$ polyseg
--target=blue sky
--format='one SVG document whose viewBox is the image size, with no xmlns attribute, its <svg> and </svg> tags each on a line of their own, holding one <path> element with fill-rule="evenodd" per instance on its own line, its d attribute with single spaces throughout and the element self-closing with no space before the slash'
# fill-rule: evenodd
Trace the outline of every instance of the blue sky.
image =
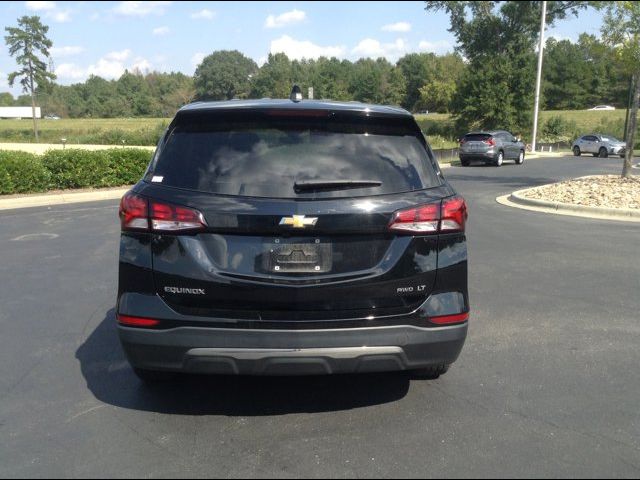
<svg viewBox="0 0 640 480">
<path fill-rule="evenodd" d="M 363 57 L 385 57 L 393 62 L 408 52 L 430 51 L 440 53 L 452 51 L 456 41 L 447 30 L 449 23 L 445 13 L 424 12 L 424 2 L 187 2 L 152 1 L 110 2 L 15 1 L 0 3 L 0 27 L 15 25 L 18 16 L 38 14 L 50 28 L 49 35 L 54 45 L 52 55 L 59 84 L 69 84 L 85 80 L 91 73 L 109 78 L 118 78 L 125 69 L 176 71 L 192 74 L 203 56 L 218 49 L 237 49 L 261 64 L 270 52 L 284 51 L 292 58 L 332 56 L 354 60 Z M 583 13 L 579 19 L 566 20 L 546 32 L 548 36 L 575 40 L 582 31 L 599 35 L 602 14 L 591 10 Z M 0 90 L 19 94 L 19 88 L 10 89 L 6 82 L 7 73 L 16 67 L 14 60 L 8 56 L 6 45 L 0 45 Z"/>
</svg>

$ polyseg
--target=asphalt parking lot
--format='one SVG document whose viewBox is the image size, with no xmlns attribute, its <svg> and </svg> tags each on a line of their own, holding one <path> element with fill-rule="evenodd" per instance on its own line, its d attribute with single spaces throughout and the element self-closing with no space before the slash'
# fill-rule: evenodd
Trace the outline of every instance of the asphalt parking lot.
<svg viewBox="0 0 640 480">
<path fill-rule="evenodd" d="M 468 200 L 470 215 L 468 228 L 472 314 L 469 338 L 458 362 L 438 381 L 416 380 L 402 374 L 297 378 L 191 378 L 174 385 L 150 389 L 139 383 L 129 368 L 118 343 L 114 323 L 119 230 L 116 201 L 0 212 L 0 477 L 203 477 L 359 477 L 382 476 L 423 477 L 639 477 L 640 469 L 640 224 L 549 215 L 500 206 L 494 198 L 518 189 L 580 175 L 620 172 L 621 159 L 578 158 L 529 160 L 522 166 L 452 168 L 444 171 L 447 178 Z"/>
</svg>

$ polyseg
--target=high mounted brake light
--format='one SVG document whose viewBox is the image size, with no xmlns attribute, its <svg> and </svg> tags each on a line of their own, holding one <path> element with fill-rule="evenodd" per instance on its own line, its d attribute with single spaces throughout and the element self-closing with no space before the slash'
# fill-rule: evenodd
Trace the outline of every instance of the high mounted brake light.
<svg viewBox="0 0 640 480">
<path fill-rule="evenodd" d="M 443 233 L 464 232 L 467 216 L 468 217 L 466 204 L 463 198 L 456 196 L 444 200 L 440 203 L 429 204 L 395 212 L 389 225 L 389 229 L 400 232 L 425 235 Z"/>
<path fill-rule="evenodd" d="M 129 191 L 122 197 L 119 214 L 121 221 L 121 227 L 123 231 L 184 232 L 192 232 L 205 229 L 207 224 L 202 213 L 194 209 L 148 199 Z"/>
</svg>

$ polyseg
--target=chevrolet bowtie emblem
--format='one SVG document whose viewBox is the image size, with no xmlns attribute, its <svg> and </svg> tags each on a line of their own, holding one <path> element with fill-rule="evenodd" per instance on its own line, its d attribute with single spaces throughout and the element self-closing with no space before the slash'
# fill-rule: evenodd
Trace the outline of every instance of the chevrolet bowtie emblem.
<svg viewBox="0 0 640 480">
<path fill-rule="evenodd" d="M 307 226 L 313 226 L 317 223 L 318 217 L 305 217 L 305 215 L 294 215 L 291 217 L 283 217 L 278 225 L 284 225 L 291 226 L 295 228 L 304 228 Z"/>
</svg>

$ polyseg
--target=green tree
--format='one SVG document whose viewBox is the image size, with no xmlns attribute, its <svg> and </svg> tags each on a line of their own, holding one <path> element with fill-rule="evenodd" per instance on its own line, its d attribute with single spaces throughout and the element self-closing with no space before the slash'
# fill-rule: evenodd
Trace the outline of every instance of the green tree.
<svg viewBox="0 0 640 480">
<path fill-rule="evenodd" d="M 604 41 L 615 49 L 616 59 L 622 66 L 625 72 L 632 77 L 633 88 L 632 105 L 626 132 L 627 144 L 622 172 L 623 177 L 631 177 L 631 171 L 638 121 L 638 113 L 640 101 L 640 4 L 632 1 L 607 2 L 605 20 L 603 24 L 602 31 Z"/>
<path fill-rule="evenodd" d="M 5 27 L 5 31 L 9 34 L 5 36 L 5 42 L 9 49 L 10 56 L 16 57 L 16 61 L 20 69 L 8 75 L 8 82 L 11 87 L 18 78 L 24 93 L 30 93 L 33 118 L 34 134 L 37 143 L 38 139 L 37 121 L 35 112 L 36 106 L 36 89 L 55 79 L 55 75 L 47 70 L 47 64 L 39 57 L 49 58 L 49 50 L 52 46 L 52 42 L 47 38 L 48 26 L 41 24 L 39 16 L 22 16 L 18 21 L 18 27 Z"/>
<path fill-rule="evenodd" d="M 10 92 L 3 92 L 1 93 L 0 94 L 0 106 L 13 106 L 14 102 L 14 99 Z"/>
<path fill-rule="evenodd" d="M 314 94 L 316 98 L 332 99 L 339 101 L 344 101 L 352 99 L 349 92 L 349 77 L 353 66 L 351 62 L 347 60 L 340 60 L 334 57 L 329 59 L 322 57 L 317 60 L 313 74 L 313 80 Z"/>
<path fill-rule="evenodd" d="M 352 72 L 349 84 L 349 90 L 354 100 L 369 103 L 400 105 L 405 94 L 405 82 L 400 69 L 391 64 L 385 58 L 379 58 L 375 60 L 367 58 L 359 60 L 353 64 Z"/>
<path fill-rule="evenodd" d="M 479 127 L 488 128 L 498 127 L 519 130 L 529 127 L 531 115 L 535 77 L 535 44 L 538 36 L 541 2 L 535 1 L 426 1 L 426 11 L 445 11 L 450 17 L 450 31 L 456 38 L 458 45 L 457 49 L 469 61 L 453 102 L 454 112 L 458 115 L 457 124 L 459 129 Z M 560 1 L 549 1 L 547 12 L 547 22 L 550 26 L 557 20 L 578 12 L 590 2 Z"/>
<path fill-rule="evenodd" d="M 283 53 L 269 54 L 267 62 L 263 65 L 251 80 L 251 98 L 263 98 L 267 97 L 274 98 L 288 98 L 290 94 L 292 86 L 297 80 L 295 79 L 292 64 L 286 54 Z M 305 86 L 300 85 L 302 89 Z"/>
<path fill-rule="evenodd" d="M 205 58 L 195 71 L 194 81 L 197 99 L 202 100 L 229 100 L 235 98 L 245 98 L 249 93 L 251 77 L 255 74 L 258 68 L 255 62 L 236 50 L 230 51 L 223 50 L 215 52 Z"/>
<path fill-rule="evenodd" d="M 452 81 L 432 80 L 419 89 L 420 97 L 420 105 L 424 106 L 425 109 L 436 112 L 445 113 L 449 113 L 453 98 L 456 92 L 456 83 Z"/>
</svg>

